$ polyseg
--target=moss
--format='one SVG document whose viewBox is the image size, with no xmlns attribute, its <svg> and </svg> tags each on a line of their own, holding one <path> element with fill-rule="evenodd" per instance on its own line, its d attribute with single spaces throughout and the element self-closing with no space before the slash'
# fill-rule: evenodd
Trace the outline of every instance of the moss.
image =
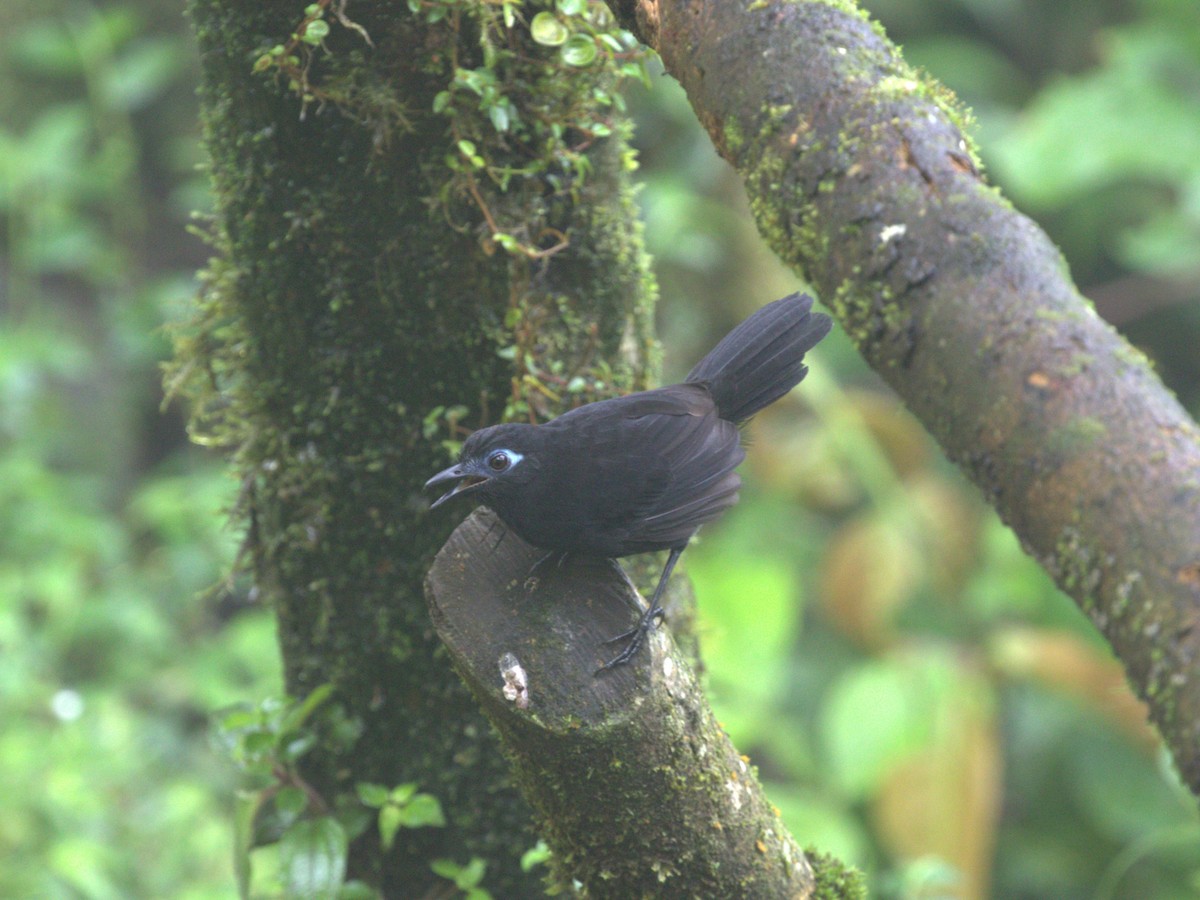
<svg viewBox="0 0 1200 900">
<path fill-rule="evenodd" d="M 1108 432 L 1108 427 L 1102 420 L 1089 416 L 1076 416 L 1051 431 L 1045 438 L 1045 446 L 1051 455 L 1064 458 L 1087 452 L 1098 442 L 1104 439 Z"/>
<path fill-rule="evenodd" d="M 581 124 L 612 131 L 580 140 L 578 112 L 593 103 L 598 79 L 611 90 L 613 69 L 509 71 L 530 126 L 524 138 L 501 132 L 479 103 L 454 118 L 492 168 L 472 172 L 482 204 L 467 190 L 464 172 L 446 163 L 455 139 L 448 119 L 431 114 L 433 99 L 457 70 L 487 68 L 479 36 L 380 7 L 357 10 L 377 50 L 364 54 L 362 36 L 334 27 L 328 54 L 314 50 L 307 92 L 250 67 L 264 35 L 289 35 L 299 12 L 284 2 L 241 5 L 225 0 L 192 0 L 202 58 L 204 122 L 218 207 L 212 238 L 216 252 L 192 319 L 176 331 L 177 362 L 167 376 L 170 389 L 191 399 L 196 439 L 229 448 L 244 488 L 238 516 L 248 530 L 242 560 L 277 613 L 288 691 L 300 697 L 324 682 L 365 730 L 354 749 L 321 745 L 305 758 L 306 776 L 331 806 L 359 780 L 390 784 L 413 780 L 442 800 L 451 825 L 415 833 L 385 855 L 371 831 L 354 842 L 352 872 L 375 884 L 412 887 L 431 879 L 427 860 L 449 851 L 489 859 L 489 887 L 515 897 L 536 893 L 536 879 L 519 872 L 528 812 L 509 784 L 507 767 L 474 702 L 448 671 L 430 627 L 420 582 L 457 512 L 426 514 L 419 498 L 423 478 L 444 464 L 447 441 L 503 411 L 513 394 L 514 363 L 496 355 L 500 340 L 513 344 L 509 310 L 536 321 L 567 367 L 614 390 L 648 381 L 656 353 L 650 326 L 654 292 L 634 213 L 625 127 L 611 108 Z M 570 251 L 537 260 L 500 251 L 486 236 L 485 208 L 532 242 L 570 233 Z M 558 360 L 540 355 L 519 360 L 536 379 L 549 379 Z M 547 151 L 543 139 L 557 127 L 562 140 Z M 527 178 L 500 171 L 530 165 Z M 542 51 L 529 47 L 528 59 L 544 63 Z"/>
<path fill-rule="evenodd" d="M 736 118 L 732 117 L 728 117 L 723 124 L 723 134 L 724 144 L 730 156 L 737 157 L 744 146 L 744 137 L 740 124 Z"/>
<path fill-rule="evenodd" d="M 822 853 L 813 847 L 807 847 L 805 853 L 813 869 L 815 885 L 811 897 L 815 900 L 864 900 L 868 895 L 864 877 L 861 872 L 854 868 L 846 865 L 830 855 Z"/>
<path fill-rule="evenodd" d="M 1064 378 L 1070 378 L 1081 374 L 1094 365 L 1095 361 L 1095 357 L 1091 354 L 1083 352 L 1075 352 L 1059 369 L 1059 374 Z"/>
</svg>

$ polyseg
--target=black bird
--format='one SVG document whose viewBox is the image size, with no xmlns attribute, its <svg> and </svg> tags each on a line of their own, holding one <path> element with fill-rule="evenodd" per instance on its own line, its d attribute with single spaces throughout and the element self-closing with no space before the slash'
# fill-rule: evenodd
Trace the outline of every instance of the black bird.
<svg viewBox="0 0 1200 900">
<path fill-rule="evenodd" d="M 804 355 L 828 333 L 832 323 L 826 315 L 811 312 L 812 298 L 795 293 L 765 306 L 735 328 L 678 384 L 583 405 L 541 425 L 501 424 L 474 431 L 464 443 L 458 463 L 430 478 L 425 487 L 456 480 L 458 484 L 432 504 L 433 508 L 456 496 L 473 494 L 526 542 L 555 554 L 581 554 L 612 558 L 665 549 L 671 551 L 647 610 L 634 628 L 608 642 L 628 641 L 623 650 L 596 673 L 629 661 L 661 612 L 660 598 L 679 557 L 697 530 L 737 502 L 740 479 L 735 470 L 745 456 L 738 426 L 791 389 L 805 377 Z"/>
</svg>

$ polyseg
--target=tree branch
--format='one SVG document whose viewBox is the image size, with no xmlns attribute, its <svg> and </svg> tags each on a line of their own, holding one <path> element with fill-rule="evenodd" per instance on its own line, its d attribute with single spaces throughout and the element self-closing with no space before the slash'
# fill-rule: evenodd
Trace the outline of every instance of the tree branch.
<svg viewBox="0 0 1200 900">
<path fill-rule="evenodd" d="M 605 560 L 570 559 L 560 566 L 549 560 L 528 576 L 541 552 L 512 535 L 490 510 L 479 509 L 458 528 L 436 558 L 425 585 L 433 620 L 454 664 L 501 735 L 523 792 L 538 813 L 560 884 L 581 881 L 589 897 L 696 896 L 719 897 L 807 897 L 813 892 L 814 870 L 763 796 L 756 777 L 716 722 L 691 671 L 661 627 L 633 662 L 597 677 L 592 674 L 605 657 L 604 640 L 627 629 L 636 617 L 636 596 L 627 578 Z"/>
<path fill-rule="evenodd" d="M 1200 431 L 1142 357 L 1096 314 L 1073 285 L 1060 254 L 1034 222 L 1016 212 L 980 175 L 952 95 L 910 69 L 879 29 L 850 2 L 742 3 L 617 0 L 616 13 L 661 55 L 668 71 L 679 79 L 718 150 L 743 175 L 760 229 L 777 253 L 801 272 L 835 313 L 868 362 L 887 380 L 1016 532 L 1025 547 L 1078 603 L 1110 641 L 1194 793 L 1200 789 Z"/>
</svg>

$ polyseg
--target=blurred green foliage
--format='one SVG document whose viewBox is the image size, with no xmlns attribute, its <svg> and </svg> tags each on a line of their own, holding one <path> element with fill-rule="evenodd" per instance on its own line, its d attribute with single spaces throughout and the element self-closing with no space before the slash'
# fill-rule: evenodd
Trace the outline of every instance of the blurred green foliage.
<svg viewBox="0 0 1200 900">
<path fill-rule="evenodd" d="M 231 766 L 210 748 L 210 710 L 246 696 L 279 691 L 272 620 L 235 586 L 224 583 L 238 542 L 225 517 L 237 488 L 217 460 L 188 449 L 178 412 L 161 413 L 157 366 L 170 349 L 160 327 L 187 303 L 204 250 L 186 231 L 189 209 L 203 206 L 204 182 L 196 172 L 195 64 L 177 7 L 166 20 L 152 4 L 88 5 L 49 2 L 6 7 L 6 38 L 0 45 L 0 215 L 2 222 L 0 333 L 0 693 L 1 897 L 227 897 L 232 886 L 230 813 L 235 783 Z"/>
<path fill-rule="evenodd" d="M 273 621 L 244 584 L 226 581 L 239 539 L 225 519 L 238 491 L 219 460 L 187 445 L 181 412 L 162 403 L 157 367 L 169 351 L 161 326 L 182 316 L 207 251 L 187 230 L 189 214 L 208 205 L 196 134 L 196 60 L 176 2 L 121 0 L 104 4 L 11 0 L 0 47 L 0 711 L 1 897 L 223 897 L 235 892 L 234 848 L 249 795 L 284 754 L 303 750 L 285 736 Z M 711 690 L 725 726 L 756 765 L 796 836 L 865 867 L 878 897 L 1172 898 L 1200 895 L 1200 834 L 1194 801 L 1180 788 L 1111 658 L 1092 630 L 836 335 L 820 347 L 803 390 L 755 422 L 743 502 L 687 555 L 700 600 L 702 637 Z M 1084 292 L 1146 352 L 1194 413 L 1200 401 L 1200 6 L 1192 0 L 879 0 L 867 4 L 916 62 L 956 89 L 975 110 L 990 176 L 1061 245 Z M 642 206 L 665 297 L 661 316 L 669 377 L 679 374 L 748 310 L 796 286 L 753 235 L 739 187 L 668 78 L 655 77 L 653 90 L 633 89 L 646 186 Z M 338 827 L 437 827 L 415 787 L 361 785 L 360 799 L 376 812 Z M 278 844 L 276 861 L 255 868 L 264 892 L 313 876 Z M 443 875 L 465 893 L 487 890 L 483 860 L 442 861 Z M 295 845 L 343 846 L 330 817 L 294 832 Z M 283 818 L 304 804 L 275 788 Z M 218 709 L 225 727 L 216 743 L 210 721 Z M 250 773 L 241 783 L 231 755 Z"/>
</svg>

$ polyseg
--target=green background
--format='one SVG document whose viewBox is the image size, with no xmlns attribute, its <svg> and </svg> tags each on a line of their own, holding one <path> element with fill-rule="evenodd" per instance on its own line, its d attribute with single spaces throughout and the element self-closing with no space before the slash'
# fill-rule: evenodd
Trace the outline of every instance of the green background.
<svg viewBox="0 0 1200 900">
<path fill-rule="evenodd" d="M 97 3 L 9 0 L 0 50 L 0 854 L 0 897 L 225 897 L 234 893 L 231 812 L 240 775 L 209 724 L 216 709 L 278 695 L 281 688 L 272 617 L 245 584 L 225 581 L 240 539 L 225 515 L 239 490 L 217 454 L 187 443 L 184 410 L 163 400 L 159 364 L 170 355 L 169 323 L 184 318 L 208 251 L 188 223 L 210 209 L 197 126 L 195 53 L 178 3 L 158 0 Z M 722 722 L 755 765 L 796 836 L 864 867 L 879 897 L 1178 898 L 1200 896 L 1200 823 L 1104 645 L 837 332 L 814 353 L 809 380 L 754 423 L 742 503 L 688 552 L 711 691 Z M 1194 415 L 1200 410 L 1200 12 L 1196 0 L 882 0 L 866 4 L 913 61 L 956 90 L 973 111 L 988 175 L 1062 247 L 1077 282 L 1101 312 L 1146 353 Z M 737 181 L 700 132 L 677 85 L 656 73 L 652 88 L 630 87 L 646 188 L 640 198 L 663 295 L 659 314 L 668 379 L 680 376 L 737 319 L 798 285 L 758 243 Z"/>
</svg>

